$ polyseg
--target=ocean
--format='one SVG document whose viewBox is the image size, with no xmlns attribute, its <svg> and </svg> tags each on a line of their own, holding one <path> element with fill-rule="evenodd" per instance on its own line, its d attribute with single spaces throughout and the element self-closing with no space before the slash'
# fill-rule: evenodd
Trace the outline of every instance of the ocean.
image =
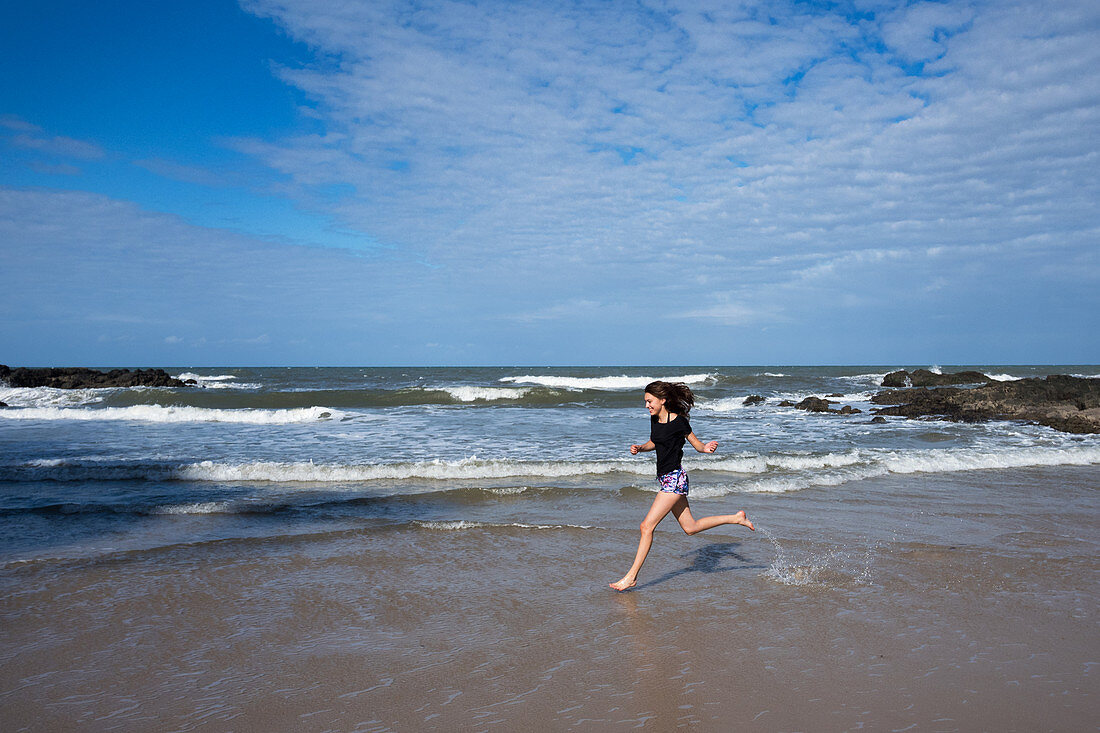
<svg viewBox="0 0 1100 733">
<path fill-rule="evenodd" d="M 240 730 L 581 729 L 693 727 L 725 731 L 734 715 L 745 729 L 1084 729 L 1097 720 L 1100 438 L 1014 422 L 961 423 L 895 418 L 874 425 L 869 400 L 893 366 L 731 367 L 174 368 L 170 374 L 196 383 L 185 388 L 0 389 L 0 535 L 0 714 L 7 730 L 57 730 L 84 725 L 103 730 Z M 684 453 L 695 516 L 746 511 L 759 531 L 726 526 L 687 538 L 666 518 L 634 591 L 616 595 L 606 584 L 623 576 L 637 545 L 638 526 L 655 494 L 653 453 L 630 456 L 629 446 L 649 438 L 641 390 L 652 379 L 686 382 L 697 396 L 689 419 L 697 436 L 720 443 L 715 454 Z M 1004 380 L 1051 374 L 1100 375 L 1096 365 L 1016 366 L 959 365 Z M 813 414 L 778 405 L 814 394 L 863 411 L 852 415 Z"/>
</svg>

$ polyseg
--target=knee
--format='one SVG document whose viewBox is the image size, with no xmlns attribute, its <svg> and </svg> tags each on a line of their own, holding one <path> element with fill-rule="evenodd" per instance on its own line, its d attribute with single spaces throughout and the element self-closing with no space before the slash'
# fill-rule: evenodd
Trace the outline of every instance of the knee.
<svg viewBox="0 0 1100 733">
<path fill-rule="evenodd" d="M 697 526 L 693 525 L 689 526 L 683 526 L 682 524 L 682 529 L 686 535 L 694 535 L 700 531 Z"/>
<path fill-rule="evenodd" d="M 640 531 L 642 535 L 653 535 L 656 526 L 644 520 L 640 525 Z"/>
</svg>

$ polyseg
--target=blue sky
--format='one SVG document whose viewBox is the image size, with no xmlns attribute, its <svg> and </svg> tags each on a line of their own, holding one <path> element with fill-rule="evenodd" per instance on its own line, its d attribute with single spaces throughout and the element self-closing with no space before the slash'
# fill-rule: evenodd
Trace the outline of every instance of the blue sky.
<svg viewBox="0 0 1100 733">
<path fill-rule="evenodd" d="M 813 364 L 1100 363 L 1100 5 L 1093 0 L 1041 2 L 307 2 L 303 0 L 161 3 L 47 1 L 0 5 L 0 308 L 0 362 L 18 365 Z"/>
</svg>

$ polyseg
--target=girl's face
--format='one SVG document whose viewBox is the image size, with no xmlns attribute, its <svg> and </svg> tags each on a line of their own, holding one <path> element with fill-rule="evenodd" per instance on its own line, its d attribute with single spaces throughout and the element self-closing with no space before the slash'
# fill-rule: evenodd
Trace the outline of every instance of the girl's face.
<svg viewBox="0 0 1100 733">
<path fill-rule="evenodd" d="M 666 402 L 666 399 L 660 399 L 650 393 L 646 392 L 644 396 L 645 405 L 651 416 L 659 415 Z"/>
</svg>

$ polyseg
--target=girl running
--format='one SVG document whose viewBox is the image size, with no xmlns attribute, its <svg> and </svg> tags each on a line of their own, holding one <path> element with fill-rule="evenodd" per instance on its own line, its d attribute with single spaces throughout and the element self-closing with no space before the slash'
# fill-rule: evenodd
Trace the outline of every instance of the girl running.
<svg viewBox="0 0 1100 733">
<path fill-rule="evenodd" d="M 687 498 L 689 487 L 688 477 L 681 464 L 685 439 L 700 453 L 714 453 L 718 444 L 715 440 L 705 444 L 695 436 L 688 421 L 688 413 L 694 404 L 694 395 L 686 384 L 655 381 L 645 387 L 645 404 L 651 416 L 651 433 L 649 441 L 641 445 L 635 444 L 630 447 L 631 454 L 656 450 L 658 493 L 640 527 L 641 535 L 634 563 L 623 578 L 608 585 L 619 592 L 635 586 L 637 576 L 651 547 L 654 530 L 667 514 L 671 511 L 686 534 L 690 535 L 724 524 L 740 524 L 754 531 L 754 526 L 742 510 L 732 515 L 718 515 L 696 519 L 692 517 Z"/>
</svg>

